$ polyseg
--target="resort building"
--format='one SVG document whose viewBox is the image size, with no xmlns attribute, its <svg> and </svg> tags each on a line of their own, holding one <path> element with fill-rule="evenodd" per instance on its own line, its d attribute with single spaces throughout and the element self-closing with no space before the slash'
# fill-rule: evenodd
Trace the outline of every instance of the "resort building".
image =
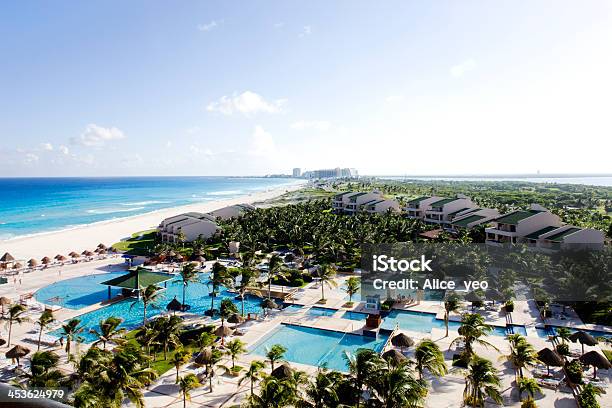
<svg viewBox="0 0 612 408">
<path fill-rule="evenodd" d="M 332 210 L 336 213 L 354 214 L 360 211 L 365 211 L 369 213 L 383 213 L 389 211 L 400 212 L 400 205 L 396 200 L 385 199 L 381 193 L 377 191 L 372 192 L 348 192 L 337 194 L 332 201 Z"/>
<path fill-rule="evenodd" d="M 411 200 L 407 202 L 404 208 L 405 213 L 408 218 L 419 219 L 424 219 L 425 215 L 425 210 L 429 208 L 429 205 L 437 201 L 443 200 L 443 197 L 431 196 L 423 196 Z"/>
<path fill-rule="evenodd" d="M 565 225 L 561 227 L 551 226 L 547 226 L 526 236 L 527 245 L 543 250 L 555 250 L 573 248 L 579 248 L 600 249 L 603 247 L 605 238 L 603 232 L 593 229 L 584 229 L 569 225 Z"/>
<path fill-rule="evenodd" d="M 225 220 L 242 216 L 244 213 L 255 210 L 255 207 L 249 204 L 238 204 L 229 206 L 208 213 L 216 219 L 221 218 L 219 219 Z"/>
<path fill-rule="evenodd" d="M 175 243 L 183 241 L 192 241 L 200 237 L 206 239 L 214 235 L 218 229 L 215 217 L 209 214 L 194 212 L 189 212 L 164 219 L 158 227 L 157 232 L 158 237 L 164 242 Z"/>
<path fill-rule="evenodd" d="M 453 232 L 457 232 L 462 229 L 470 229 L 479 225 L 486 224 L 492 220 L 497 218 L 501 215 L 497 209 L 483 208 L 479 208 L 477 207 L 455 213 L 449 214 L 450 224 L 449 229 Z"/>
<path fill-rule="evenodd" d="M 428 206 L 424 207 L 424 221 L 428 223 L 437 224 L 444 226 L 450 225 L 452 220 L 455 215 L 462 213 L 476 207 L 476 205 L 468 198 L 462 195 L 459 195 L 454 198 L 444 198 L 430 203 Z"/>
<path fill-rule="evenodd" d="M 491 220 L 492 227 L 486 228 L 486 243 L 494 245 L 499 245 L 509 243 L 513 244 L 526 242 L 526 237 L 531 234 L 547 227 L 554 227 L 558 228 L 563 226 L 559 217 L 540 205 L 532 204 L 529 210 L 517 210 L 497 218 Z"/>
<path fill-rule="evenodd" d="M 381 199 L 379 200 L 374 200 L 373 202 L 369 202 L 362 205 L 362 207 L 366 212 L 371 213 L 375 213 L 396 212 L 400 212 L 401 210 L 400 205 L 397 201 L 389 199 Z"/>
</svg>

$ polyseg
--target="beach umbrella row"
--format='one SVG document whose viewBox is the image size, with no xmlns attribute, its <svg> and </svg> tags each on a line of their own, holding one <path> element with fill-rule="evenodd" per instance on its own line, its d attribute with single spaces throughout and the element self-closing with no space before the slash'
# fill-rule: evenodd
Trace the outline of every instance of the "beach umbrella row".
<svg viewBox="0 0 612 408">
<path fill-rule="evenodd" d="M 586 365 L 593 366 L 594 370 L 594 374 L 593 378 L 596 378 L 597 373 L 597 369 L 612 369 L 612 365 L 608 359 L 600 353 L 596 351 L 591 351 L 582 355 L 579 359 L 580 362 Z"/>
<path fill-rule="evenodd" d="M 596 339 L 588 333 L 583 331 L 578 331 L 569 336 L 569 339 L 574 343 L 579 341 L 582 347 L 582 354 L 584 354 L 584 346 L 585 344 L 589 346 L 594 346 L 598 343 Z"/>
</svg>

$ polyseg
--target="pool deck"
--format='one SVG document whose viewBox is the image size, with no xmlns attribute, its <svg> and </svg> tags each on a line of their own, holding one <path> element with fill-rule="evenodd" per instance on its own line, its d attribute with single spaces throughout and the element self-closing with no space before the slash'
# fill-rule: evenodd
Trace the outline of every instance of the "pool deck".
<svg viewBox="0 0 612 408">
<path fill-rule="evenodd" d="M 341 318 L 345 311 L 365 312 L 358 295 L 354 297 L 354 306 L 346 309 L 346 295 L 339 289 L 325 289 L 326 304 L 319 304 L 321 289 L 315 284 L 310 284 L 300 291 L 294 303 L 304 307 L 273 311 L 264 319 L 244 323 L 241 327 L 247 332 L 239 338 L 250 348 L 281 324 L 291 324 L 359 334 L 364 325 L 359 321 Z M 123 270 L 125 266 L 123 258 L 117 257 L 102 260 L 63 266 L 60 274 L 59 268 L 37 271 L 23 275 L 21 285 L 15 285 L 10 277 L 9 284 L 0 286 L 0 295 L 18 300 L 20 295 L 33 292 L 56 281 L 96 273 Z M 209 392 L 207 383 L 193 392 L 189 407 L 229 407 L 241 403 L 249 393 L 249 383 L 238 386 L 238 378 L 219 373 L 213 383 L 214 392 Z M 475 345 L 478 354 L 492 361 L 502 376 L 502 387 L 505 406 L 519 407 L 513 368 L 499 357 L 510 352 L 507 340 L 501 336 L 490 336 L 486 339 L 500 350 Z M 462 370 L 452 369 L 448 375 L 440 379 L 428 378 L 431 390 L 426 400 L 426 408 L 457 407 L 464 388 L 464 374 Z M 182 400 L 175 382 L 175 370 L 170 370 L 145 389 L 146 407 L 182 407 Z M 544 325 L 534 301 L 515 301 L 515 310 L 512 314 L 513 324 L 526 326 L 529 342 L 538 350 L 552 345 L 549 339 L 538 337 L 534 327 Z M 428 338 L 434 340 L 444 352 L 449 368 L 452 360 L 453 349 L 448 350 L 452 340 L 458 335 L 451 327 L 447 338 L 444 329 L 434 327 L 430 333 L 400 330 L 417 341 Z M 543 393 L 536 399 L 539 407 L 576 407 L 572 393 L 543 389 Z M 36 334 L 32 323 L 13 326 L 12 345 L 21 344 L 35 351 L 37 346 L 22 339 Z M 437 318 L 443 319 L 443 304 L 438 301 L 423 301 L 418 304 L 404 305 L 395 309 L 435 313 Z M 563 320 L 548 319 L 546 324 L 597 330 L 603 330 L 596 326 L 583 324 L 578 317 L 571 316 Z M 102 307 L 99 303 L 77 310 L 63 308 L 54 313 L 56 318 L 62 321 Z M 487 323 L 498 326 L 506 326 L 505 313 L 478 309 L 473 312 L 482 313 Z M 306 311 L 313 306 L 338 309 L 332 316 L 311 316 Z M 43 347 L 43 349 L 52 349 L 59 354 L 62 362 L 61 368 L 67 373 L 72 372 L 72 365 L 66 362 L 66 352 L 56 347 Z M 237 364 L 246 367 L 252 361 L 263 357 L 247 353 L 237 360 Z M 317 367 L 291 362 L 292 367 L 311 373 L 316 372 Z M 600 400 L 601 406 L 612 406 L 612 393 L 608 392 Z M 181 376 L 197 369 L 191 362 L 181 368 Z M 598 371 L 598 376 L 612 383 L 612 372 Z M 211 322 L 201 317 L 185 315 L 187 323 L 198 321 Z M 2 363 L 7 364 L 4 354 L 9 348 L 0 347 Z M 580 351 L 580 344 L 570 343 L 571 351 Z M 35 321 L 41 312 L 29 312 L 30 318 Z M 600 345 L 593 347 L 585 346 L 585 351 L 601 350 Z M 461 312 L 472 312 L 468 304 L 462 306 Z M 451 314 L 450 319 L 457 322 L 460 318 L 460 314 Z M 81 343 L 78 347 L 81 352 L 89 346 Z M 225 357 L 221 364 L 229 364 L 230 360 Z M 338 277 L 339 284 L 346 277 Z M 531 376 L 530 370 L 526 370 L 526 375 Z"/>
</svg>

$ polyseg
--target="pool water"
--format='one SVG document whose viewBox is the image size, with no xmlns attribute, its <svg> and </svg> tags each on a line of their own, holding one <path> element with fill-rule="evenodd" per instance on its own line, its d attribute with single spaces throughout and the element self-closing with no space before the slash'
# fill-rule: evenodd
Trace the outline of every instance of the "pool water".
<svg viewBox="0 0 612 408">
<path fill-rule="evenodd" d="M 331 316 L 335 314 L 338 310 L 334 309 L 319 307 L 314 306 L 307 310 L 306 315 L 314 317 L 327 316 Z"/>
<path fill-rule="evenodd" d="M 284 358 L 291 362 L 319 366 L 324 364 L 330 369 L 348 372 L 345 356 L 346 353 L 354 353 L 360 348 L 368 348 L 380 352 L 389 336 L 379 334 L 377 338 L 320 329 L 283 324 L 260 340 L 250 349 L 250 353 L 264 357 L 268 349 L 275 344 L 281 344 L 287 349 Z"/>
<path fill-rule="evenodd" d="M 430 333 L 433 328 L 445 329 L 444 320 L 436 318 L 436 314 L 414 311 L 406 311 L 392 310 L 387 317 L 384 318 L 380 329 L 393 330 L 398 323 L 401 329 L 426 333 Z M 497 326 L 493 326 L 493 330 L 490 335 L 499 336 L 506 336 L 508 333 L 506 327 Z M 511 332 L 527 335 L 525 326 L 514 325 Z M 449 321 L 449 330 L 457 330 L 462 324 L 456 321 Z"/>
<path fill-rule="evenodd" d="M 141 325 L 143 320 L 143 305 L 139 299 L 127 299 L 75 317 L 81 320 L 81 325 L 84 329 L 80 335 L 86 343 L 96 340 L 96 336 L 88 332 L 93 328 L 98 328 L 100 322 L 111 316 L 123 318 L 124 320 L 120 326 L 129 330 Z M 211 301 L 209 288 L 206 283 L 209 277 L 209 273 L 200 273 L 200 282 L 188 284 L 185 303 L 191 306 L 189 312 L 203 316 L 205 311 L 210 309 Z M 163 292 L 156 306 L 149 305 L 147 309 L 147 319 L 166 311 L 166 305 L 175 297 L 182 302 L 182 285 L 177 277 L 167 283 L 167 287 Z M 219 287 L 218 294 L 214 299 L 214 308 L 219 309 L 221 301 L 226 298 L 232 300 L 240 313 L 241 309 L 241 301 L 235 299 L 237 294 L 228 292 L 227 288 Z M 245 313 L 258 313 L 262 311 L 260 307 L 261 300 L 256 297 L 246 296 L 245 301 Z M 59 338 L 62 333 L 61 328 L 48 333 Z M 101 282 L 119 274 L 103 274 Z M 74 293 L 73 298 L 87 297 L 88 293 Z M 55 296 L 58 291 L 54 292 L 48 288 L 46 296 Z M 105 295 L 102 300 L 106 300 L 107 286 L 100 285 Z M 76 288 L 83 288 L 78 280 Z M 64 287 L 60 286 L 58 290 L 65 291 Z M 83 279 L 87 277 L 74 279 Z"/>
<path fill-rule="evenodd" d="M 121 272 L 116 272 L 97 274 L 58 281 L 40 289 L 34 294 L 35 299 L 39 302 L 50 305 L 58 305 L 62 307 L 77 310 L 104 301 L 108 299 L 108 291 L 107 286 L 101 285 L 100 283 L 127 273 L 123 271 Z M 114 296 L 122 291 L 117 288 L 111 288 L 111 295 Z"/>
<path fill-rule="evenodd" d="M 365 321 L 368 316 L 368 314 L 359 312 L 350 311 L 346 311 L 341 317 L 345 319 L 353 320 L 358 321 Z"/>
</svg>

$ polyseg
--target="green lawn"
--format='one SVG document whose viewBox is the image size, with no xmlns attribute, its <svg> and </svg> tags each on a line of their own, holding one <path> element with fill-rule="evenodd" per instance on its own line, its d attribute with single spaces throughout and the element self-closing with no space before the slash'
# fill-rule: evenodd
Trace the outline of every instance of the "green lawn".
<svg viewBox="0 0 612 408">
<path fill-rule="evenodd" d="M 113 247 L 120 251 L 133 255 L 147 255 L 149 250 L 152 250 L 155 246 L 156 229 L 142 231 L 132 234 L 129 239 L 113 244 Z"/>
<path fill-rule="evenodd" d="M 608 359 L 612 364 L 612 350 L 602 350 L 604 354 Z"/>
</svg>

